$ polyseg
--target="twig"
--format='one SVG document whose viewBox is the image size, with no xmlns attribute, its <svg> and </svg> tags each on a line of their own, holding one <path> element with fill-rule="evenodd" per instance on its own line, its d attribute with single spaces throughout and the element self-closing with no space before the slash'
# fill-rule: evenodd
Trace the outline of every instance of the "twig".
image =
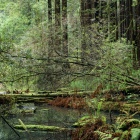
<svg viewBox="0 0 140 140">
<path fill-rule="evenodd" d="M 109 115 L 111 125 L 113 122 L 112 116 L 112 112 L 110 108 L 109 110 Z"/>
<path fill-rule="evenodd" d="M 6 120 L 2 115 L 1 117 L 8 126 L 14 131 L 16 135 L 18 135 L 19 138 L 20 136 L 16 131 Z"/>
</svg>

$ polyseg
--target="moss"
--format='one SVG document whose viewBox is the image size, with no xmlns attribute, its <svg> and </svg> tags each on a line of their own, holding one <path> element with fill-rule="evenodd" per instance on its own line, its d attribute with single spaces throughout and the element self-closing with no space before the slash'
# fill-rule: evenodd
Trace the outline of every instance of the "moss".
<svg viewBox="0 0 140 140">
<path fill-rule="evenodd" d="M 101 110 L 105 110 L 103 111 L 111 109 L 113 111 L 119 111 L 123 109 L 124 110 L 133 112 L 137 112 L 138 111 L 139 113 L 140 109 L 140 103 L 139 102 L 135 102 L 131 103 L 120 101 L 119 102 L 115 101 L 117 102 L 113 101 L 115 102 L 109 101 L 105 101 L 102 103 Z M 96 107 L 95 105 L 94 107 Z"/>
<path fill-rule="evenodd" d="M 34 110 L 22 110 L 21 113 L 26 114 L 34 114 Z"/>
<path fill-rule="evenodd" d="M 96 120 L 97 122 L 99 118 L 98 118 L 94 116 L 87 116 L 89 115 L 81 117 L 78 121 L 73 124 L 73 127 L 80 127 L 85 125 L 89 123 L 96 123 Z M 101 115 L 100 119 L 105 125 L 106 119 L 103 115 L 102 117 Z"/>
<path fill-rule="evenodd" d="M 79 127 L 83 126 L 88 123 L 90 122 L 94 122 L 94 119 L 90 116 L 83 116 L 83 117 L 78 120 L 78 121 L 73 124 L 74 127 Z"/>
<path fill-rule="evenodd" d="M 39 125 L 25 125 L 27 130 L 32 130 L 36 131 L 34 130 L 41 131 L 62 131 L 66 130 L 66 128 L 56 127 L 58 126 L 53 126 Z M 21 125 L 15 125 L 14 128 L 22 130 L 24 130 L 23 126 Z"/>
</svg>

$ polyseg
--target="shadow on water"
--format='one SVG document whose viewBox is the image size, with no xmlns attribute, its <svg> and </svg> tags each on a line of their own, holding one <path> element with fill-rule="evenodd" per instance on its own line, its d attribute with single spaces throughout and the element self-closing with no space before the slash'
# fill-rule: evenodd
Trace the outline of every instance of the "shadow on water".
<svg viewBox="0 0 140 140">
<path fill-rule="evenodd" d="M 5 118 L 11 126 L 12 126 L 19 123 L 18 119 L 21 119 L 24 123 L 25 125 L 30 124 L 35 124 L 53 126 L 57 126 L 65 128 L 70 128 L 74 122 L 76 122 L 79 117 L 81 117 L 81 115 L 77 110 L 60 108 L 58 107 L 54 107 L 46 105 L 37 106 L 31 105 L 28 104 L 28 107 L 32 107 L 33 106 L 37 108 L 35 112 L 36 113 L 26 114 L 22 113 L 24 114 L 19 113 L 18 115 L 10 116 L 5 117 Z M 71 140 L 70 136 L 70 132 L 55 132 L 37 131 L 23 131 L 21 132 L 17 130 L 16 131 L 18 134 L 15 133 L 1 117 L 0 119 L 0 140 Z M 27 108 L 26 104 L 24 107 Z M 18 135 L 19 133 L 19 137 Z"/>
</svg>

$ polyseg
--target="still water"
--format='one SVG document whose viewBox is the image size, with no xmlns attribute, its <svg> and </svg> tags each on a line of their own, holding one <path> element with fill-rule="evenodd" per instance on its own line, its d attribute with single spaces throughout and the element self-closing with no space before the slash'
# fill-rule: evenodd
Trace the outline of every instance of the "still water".
<svg viewBox="0 0 140 140">
<path fill-rule="evenodd" d="M 52 126 L 56 126 L 68 128 L 71 128 L 72 124 L 77 121 L 78 118 L 81 117 L 81 112 L 77 111 L 78 110 L 60 108 L 58 107 L 54 107 L 46 105 L 41 105 L 27 104 L 29 105 L 23 104 L 24 108 L 36 108 L 35 113 L 29 114 L 18 113 L 18 115 L 6 116 L 4 117 L 8 123 L 12 126 L 19 123 L 18 119 L 20 119 L 24 122 L 25 126 L 27 124 L 35 124 Z M 11 129 L 1 117 L 0 120 L 0 140 L 71 140 L 70 133 L 71 132 L 59 132 L 33 131 L 23 132 L 16 130 L 16 133 Z"/>
</svg>

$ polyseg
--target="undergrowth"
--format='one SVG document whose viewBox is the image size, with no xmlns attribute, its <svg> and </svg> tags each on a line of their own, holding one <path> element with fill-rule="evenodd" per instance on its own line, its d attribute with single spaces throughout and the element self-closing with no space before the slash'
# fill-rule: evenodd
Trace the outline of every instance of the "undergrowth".
<svg viewBox="0 0 140 140">
<path fill-rule="evenodd" d="M 94 140 L 92 139 L 96 140 L 99 140 L 100 139 L 100 135 L 95 131 L 99 130 L 103 132 L 108 130 L 110 129 L 109 125 L 105 125 L 103 121 L 99 118 L 97 118 L 94 123 L 88 122 L 90 123 L 88 123 L 82 127 L 78 128 L 74 131 L 73 130 L 72 136 L 72 140 Z"/>
<path fill-rule="evenodd" d="M 86 104 L 85 100 L 81 97 L 76 97 L 74 94 L 73 96 L 67 97 L 58 97 L 55 99 L 51 101 L 50 100 L 48 104 L 56 106 L 70 108 L 77 109 L 81 109 L 85 107 L 86 105 Z"/>
</svg>

